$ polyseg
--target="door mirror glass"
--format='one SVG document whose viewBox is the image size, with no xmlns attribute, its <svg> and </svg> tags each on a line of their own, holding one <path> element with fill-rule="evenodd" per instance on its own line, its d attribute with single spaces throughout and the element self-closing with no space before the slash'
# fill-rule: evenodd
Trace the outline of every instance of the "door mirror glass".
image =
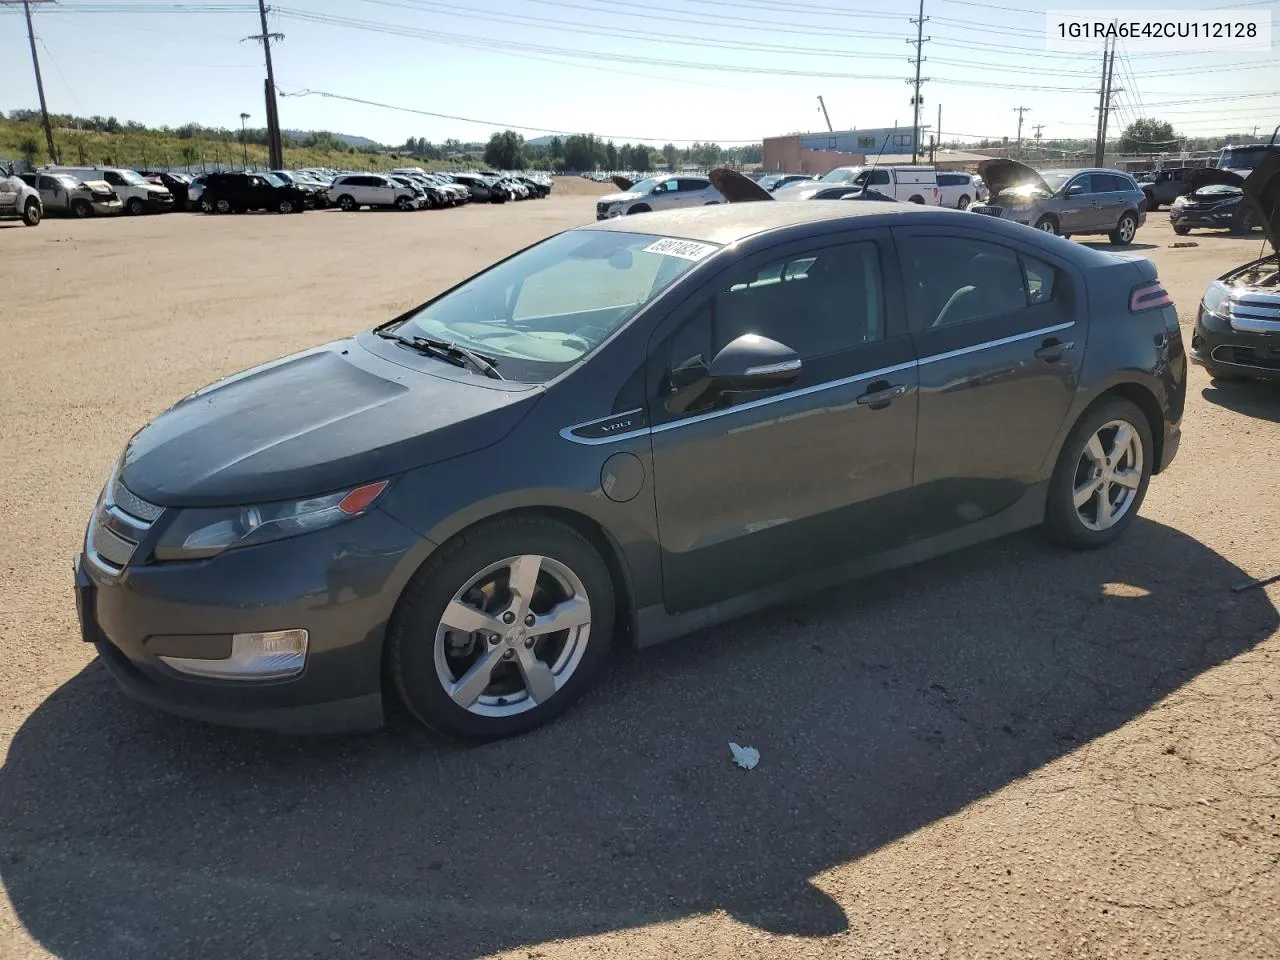
<svg viewBox="0 0 1280 960">
<path fill-rule="evenodd" d="M 1066 196 L 1070 197 L 1074 197 L 1082 195 L 1086 192 L 1084 183 L 1076 183 L 1069 186 L 1066 192 Z"/>
<path fill-rule="evenodd" d="M 715 386 L 723 392 L 766 390 L 793 383 L 799 376 L 802 369 L 800 357 L 788 346 L 758 334 L 744 334 L 729 343 L 718 352 L 709 365 L 708 372 Z"/>
</svg>

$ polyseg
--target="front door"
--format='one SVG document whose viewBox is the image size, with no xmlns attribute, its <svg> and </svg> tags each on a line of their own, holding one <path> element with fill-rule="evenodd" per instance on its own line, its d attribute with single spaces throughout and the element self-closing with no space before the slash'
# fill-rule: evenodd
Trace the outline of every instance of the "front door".
<svg viewBox="0 0 1280 960">
<path fill-rule="evenodd" d="M 863 230 L 817 241 L 797 241 L 754 256 L 719 274 L 651 338 L 649 409 L 657 516 L 662 544 L 664 592 L 668 609 L 676 614 L 784 581 L 839 560 L 877 552 L 903 540 L 911 486 L 917 399 L 914 357 L 904 324 L 896 262 L 887 230 Z M 790 346 L 803 365 L 795 382 L 758 393 L 731 394 L 707 393 L 690 403 L 687 387 L 727 343 L 752 332 Z"/>
<path fill-rule="evenodd" d="M 1087 330 L 1083 322 L 1076 322 L 1077 304 L 1088 299 L 1083 277 L 1069 262 L 1005 239 L 993 242 L 988 235 L 951 226 L 895 229 L 906 286 L 910 326 L 918 357 L 920 399 L 915 464 L 915 480 L 921 533 L 928 536 L 987 518 L 1014 505 L 1053 469 L 1048 460 L 1075 393 Z"/>
<path fill-rule="evenodd" d="M 1065 234 L 1089 232 L 1096 229 L 1100 219 L 1097 209 L 1096 197 L 1093 195 L 1090 174 L 1080 174 L 1073 178 L 1063 189 L 1060 194 L 1061 200 L 1057 203 L 1060 227 L 1059 232 Z"/>
</svg>

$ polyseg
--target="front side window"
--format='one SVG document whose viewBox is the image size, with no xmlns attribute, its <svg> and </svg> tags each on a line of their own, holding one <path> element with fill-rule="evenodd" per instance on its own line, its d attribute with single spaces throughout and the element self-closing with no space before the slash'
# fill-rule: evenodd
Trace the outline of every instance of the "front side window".
<svg viewBox="0 0 1280 960">
<path fill-rule="evenodd" d="M 286 180 L 275 174 L 267 173 L 262 176 L 267 182 L 276 187 L 281 187 L 286 186 Z"/>
<path fill-rule="evenodd" d="M 554 236 L 483 273 L 413 314 L 397 331 L 405 336 L 421 336 L 450 341 L 497 360 L 498 370 L 509 379 L 538 383 L 552 378 L 586 356 L 658 294 L 719 247 L 713 244 L 621 232 L 578 230 Z"/>
<path fill-rule="evenodd" d="M 103 178 L 108 184 L 116 186 L 124 185 L 125 182 L 119 174 L 114 171 L 107 170 L 103 174 Z"/>
<path fill-rule="evenodd" d="M 1005 315 L 1025 308 L 1028 302 L 1022 269 L 1017 252 L 1001 245 L 959 236 L 913 236 L 908 241 L 911 275 L 908 279 L 908 288 L 915 296 L 917 314 L 925 329 L 938 329 Z"/>
<path fill-rule="evenodd" d="M 672 370 L 707 364 L 725 346 L 744 334 L 762 335 L 792 348 L 804 362 L 882 340 L 885 336 L 884 297 L 878 245 L 872 241 L 857 241 L 789 255 L 737 274 L 706 302 L 672 339 L 670 362 Z"/>
</svg>

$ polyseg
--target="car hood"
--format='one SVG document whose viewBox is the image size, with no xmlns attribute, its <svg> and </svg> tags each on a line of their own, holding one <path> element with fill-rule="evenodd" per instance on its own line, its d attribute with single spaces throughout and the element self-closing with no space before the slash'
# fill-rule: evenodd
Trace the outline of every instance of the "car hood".
<svg viewBox="0 0 1280 960">
<path fill-rule="evenodd" d="M 1200 169 L 1193 173 L 1189 181 L 1189 192 L 1194 192 L 1206 186 L 1220 184 L 1235 186 L 1242 186 L 1244 182 L 1244 177 L 1229 170 L 1210 167 Z"/>
<path fill-rule="evenodd" d="M 1051 196 L 1053 191 L 1036 170 L 1020 162 L 1006 159 L 990 159 L 978 163 L 978 172 L 993 198 L 1008 189 L 1029 186 L 1040 189 L 1047 195 Z"/>
<path fill-rule="evenodd" d="M 1267 152 L 1244 182 L 1243 187 L 1246 196 L 1261 216 L 1261 223 L 1274 250 L 1280 251 L 1280 148 Z"/>
<path fill-rule="evenodd" d="M 605 203 L 617 203 L 630 201 L 646 195 L 644 194 L 632 191 L 628 191 L 604 195 L 598 198 L 598 202 Z"/>
<path fill-rule="evenodd" d="M 736 171 L 723 167 L 710 170 L 709 178 L 717 191 L 730 203 L 758 201 L 771 201 L 776 198 L 767 188 Z"/>
<path fill-rule="evenodd" d="M 277 359 L 214 383 L 183 399 L 138 432 L 127 447 L 120 478 L 139 497 L 164 506 L 226 506 L 294 499 L 340 490 L 487 447 L 505 436 L 532 407 L 543 391 L 525 384 L 481 383 L 446 375 L 461 372 L 441 362 L 421 357 L 371 333 Z"/>
<path fill-rule="evenodd" d="M 104 199 L 113 192 L 111 187 L 106 181 L 100 180 L 90 180 L 88 181 L 83 181 L 83 185 L 89 189 L 92 194 L 103 196 Z"/>
</svg>

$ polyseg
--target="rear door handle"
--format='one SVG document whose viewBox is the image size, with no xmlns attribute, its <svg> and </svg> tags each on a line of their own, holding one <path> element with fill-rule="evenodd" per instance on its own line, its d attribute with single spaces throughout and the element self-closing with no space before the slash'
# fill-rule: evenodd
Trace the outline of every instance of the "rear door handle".
<svg viewBox="0 0 1280 960">
<path fill-rule="evenodd" d="M 891 385 L 884 381 L 878 381 L 870 386 L 866 392 L 857 398 L 857 404 L 867 405 L 874 409 L 881 409 L 888 406 L 893 400 L 905 394 L 907 390 L 906 385 Z"/>
<path fill-rule="evenodd" d="M 1056 338 L 1050 338 L 1044 342 L 1040 348 L 1035 351 L 1034 357 L 1050 363 L 1060 360 L 1065 352 L 1072 349 L 1075 344 L 1071 341 L 1061 341 Z"/>
</svg>

